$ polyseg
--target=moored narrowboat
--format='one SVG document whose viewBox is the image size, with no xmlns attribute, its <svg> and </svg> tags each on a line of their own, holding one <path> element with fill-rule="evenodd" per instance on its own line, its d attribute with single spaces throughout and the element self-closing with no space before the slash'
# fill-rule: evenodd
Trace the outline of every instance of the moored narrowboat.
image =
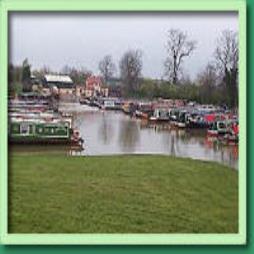
<svg viewBox="0 0 254 254">
<path fill-rule="evenodd" d="M 170 122 L 172 126 L 179 128 L 184 128 L 186 127 L 186 123 L 187 111 L 182 109 L 173 109 L 171 110 L 170 111 L 170 116 L 169 114 L 170 120 Z"/>
<path fill-rule="evenodd" d="M 80 98 L 79 100 L 80 104 L 89 105 L 90 102 L 88 98 Z"/>
<path fill-rule="evenodd" d="M 8 129 L 9 141 L 10 143 L 31 144 L 82 144 L 83 142 L 76 130 L 71 130 L 69 122 L 59 121 L 53 121 L 49 122 L 42 120 L 25 119 L 27 120 L 17 119 L 13 118 L 15 119 L 10 119 Z"/>
<path fill-rule="evenodd" d="M 155 108 L 154 111 L 153 115 L 151 116 L 149 120 L 152 121 L 159 121 L 168 122 L 170 120 L 169 109 L 164 107 L 165 108 Z"/>
<path fill-rule="evenodd" d="M 153 108 L 151 103 L 140 102 L 137 106 L 137 108 L 135 112 L 135 116 L 139 118 L 148 119 L 149 119 L 149 118 L 153 113 Z"/>
<path fill-rule="evenodd" d="M 110 110 L 122 110 L 122 103 L 120 99 L 116 98 L 104 98 L 100 100 L 100 107 L 101 109 Z"/>
<path fill-rule="evenodd" d="M 227 127 L 227 123 L 224 121 L 215 121 L 212 125 L 207 131 L 207 135 L 209 136 L 213 136 L 216 137 L 220 135 L 224 135 L 227 134 L 228 130 Z"/>
<path fill-rule="evenodd" d="M 239 142 L 239 124 L 237 120 L 232 120 L 228 122 L 228 132 L 223 136 L 225 137 L 223 137 L 227 144 L 235 144 Z"/>
<path fill-rule="evenodd" d="M 212 125 L 212 121 L 208 121 L 204 115 L 196 113 L 197 112 L 191 112 L 193 113 L 189 113 L 186 118 L 186 127 L 192 129 L 203 129 L 208 128 Z"/>
<path fill-rule="evenodd" d="M 137 104 L 135 102 L 131 101 L 127 101 L 123 102 L 122 106 L 122 110 L 125 114 L 133 116 L 137 108 Z"/>
</svg>

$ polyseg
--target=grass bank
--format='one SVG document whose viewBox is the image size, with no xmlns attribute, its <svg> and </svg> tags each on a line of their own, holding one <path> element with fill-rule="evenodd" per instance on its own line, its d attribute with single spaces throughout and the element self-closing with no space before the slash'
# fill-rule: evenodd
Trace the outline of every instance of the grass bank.
<svg viewBox="0 0 254 254">
<path fill-rule="evenodd" d="M 59 155 L 35 155 L 31 156 L 23 155 L 11 155 L 9 166 L 9 232 L 14 233 L 131 233 L 214 233 L 221 232 L 230 233 L 238 231 L 238 172 L 227 167 L 215 163 L 163 156 L 116 156 L 84 157 L 67 157 Z"/>
</svg>

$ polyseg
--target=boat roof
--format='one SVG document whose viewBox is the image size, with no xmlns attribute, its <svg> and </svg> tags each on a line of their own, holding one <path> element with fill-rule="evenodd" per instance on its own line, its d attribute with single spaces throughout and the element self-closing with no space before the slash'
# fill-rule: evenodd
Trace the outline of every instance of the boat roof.
<svg viewBox="0 0 254 254">
<path fill-rule="evenodd" d="M 69 83 L 73 83 L 72 79 L 67 75 L 59 75 L 47 74 L 44 76 L 46 81 L 49 82 L 54 82 Z"/>
<path fill-rule="evenodd" d="M 67 121 L 65 121 L 61 119 L 56 119 L 48 121 L 47 121 L 43 119 L 32 119 L 30 118 L 24 119 L 13 117 L 11 117 L 10 120 L 11 123 L 30 123 L 39 124 L 56 125 L 69 125 L 69 122 Z"/>
</svg>

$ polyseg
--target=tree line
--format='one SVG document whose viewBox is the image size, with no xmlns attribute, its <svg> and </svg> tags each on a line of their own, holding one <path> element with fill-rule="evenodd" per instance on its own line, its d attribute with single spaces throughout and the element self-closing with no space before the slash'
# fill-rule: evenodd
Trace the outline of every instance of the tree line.
<svg viewBox="0 0 254 254">
<path fill-rule="evenodd" d="M 203 103 L 225 104 L 231 108 L 237 107 L 238 103 L 238 66 L 239 58 L 238 35 L 236 32 L 229 30 L 224 30 L 218 38 L 213 57 L 204 68 L 197 76 L 195 80 L 191 81 L 185 73 L 183 66 L 184 61 L 191 56 L 198 46 L 198 42 L 190 39 L 187 33 L 176 29 L 168 30 L 166 47 L 167 51 L 164 64 L 164 77 L 159 80 L 149 79 L 142 76 L 143 61 L 142 60 L 142 51 L 139 49 L 131 49 L 124 53 L 119 62 L 120 89 L 123 97 L 150 98 L 154 98 L 158 97 L 167 98 L 175 98 L 191 100 Z M 21 66 L 14 66 L 10 64 L 8 70 L 9 74 L 8 77 L 10 91 L 29 90 L 31 87 L 31 67 L 26 58 Z M 105 84 L 110 86 L 112 80 L 116 75 L 117 67 L 111 55 L 105 55 L 98 64 L 98 68 Z M 75 84 L 85 84 L 86 78 L 93 74 L 92 72 L 84 68 L 77 69 L 66 65 L 62 68 L 61 73 L 70 75 Z M 47 73 L 54 73 L 47 67 L 32 72 L 36 77 L 40 78 Z"/>
</svg>

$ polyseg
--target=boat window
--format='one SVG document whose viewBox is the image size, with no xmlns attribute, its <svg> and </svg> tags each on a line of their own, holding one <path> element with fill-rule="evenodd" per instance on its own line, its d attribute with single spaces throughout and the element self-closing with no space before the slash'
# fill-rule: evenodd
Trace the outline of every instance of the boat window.
<svg viewBox="0 0 254 254">
<path fill-rule="evenodd" d="M 32 135 L 33 131 L 33 125 L 29 125 L 29 133 L 31 133 Z"/>
<path fill-rule="evenodd" d="M 20 127 L 20 133 L 23 134 L 29 134 L 29 125 L 27 124 L 21 124 Z"/>
<path fill-rule="evenodd" d="M 225 128 L 225 124 L 223 123 L 219 123 L 219 128 Z"/>
</svg>

